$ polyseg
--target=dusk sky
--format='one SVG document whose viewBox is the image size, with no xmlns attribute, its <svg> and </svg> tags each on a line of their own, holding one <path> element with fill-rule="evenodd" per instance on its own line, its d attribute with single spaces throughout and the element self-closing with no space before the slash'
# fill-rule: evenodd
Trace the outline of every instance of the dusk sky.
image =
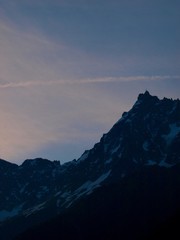
<svg viewBox="0 0 180 240">
<path fill-rule="evenodd" d="M 92 148 L 94 144 L 98 142 L 103 133 L 106 133 L 121 116 L 124 111 L 128 111 L 137 99 L 138 94 L 148 90 L 152 95 L 156 95 L 160 98 L 167 97 L 176 99 L 180 97 L 180 0 L 174 0 L 0 0 L 0 114 L 1 118 L 0 125 L 0 158 L 19 164 L 27 158 L 43 157 L 52 160 L 59 160 L 63 163 L 80 157 L 84 150 Z"/>
</svg>

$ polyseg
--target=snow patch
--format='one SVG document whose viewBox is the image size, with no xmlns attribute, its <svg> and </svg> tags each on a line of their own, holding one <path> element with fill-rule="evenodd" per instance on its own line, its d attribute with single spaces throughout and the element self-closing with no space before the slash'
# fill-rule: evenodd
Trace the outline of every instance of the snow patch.
<svg viewBox="0 0 180 240">
<path fill-rule="evenodd" d="M 65 192 L 59 197 L 63 198 L 66 198 L 70 196 L 70 191 L 66 192 Z"/>
<path fill-rule="evenodd" d="M 108 158 L 110 159 L 106 160 L 105 164 L 110 164 L 112 162 L 112 158 Z"/>
<path fill-rule="evenodd" d="M 41 187 L 43 192 L 49 192 L 49 188 L 47 186 L 43 186 Z"/>
<path fill-rule="evenodd" d="M 62 192 L 63 191 L 61 191 L 57 192 L 54 196 L 56 197 L 59 196 Z"/>
<path fill-rule="evenodd" d="M 142 102 L 142 100 L 137 100 L 133 106 L 133 108 L 135 108 L 139 106 Z"/>
<path fill-rule="evenodd" d="M 38 211 L 39 211 L 44 208 L 44 206 L 46 202 L 44 202 L 40 204 L 35 206 L 35 207 L 25 210 L 23 213 L 24 216 L 27 217 L 32 214 L 33 214 Z"/>
<path fill-rule="evenodd" d="M 160 167 L 170 168 L 174 166 L 174 164 L 170 164 L 166 162 L 164 161 L 166 160 L 162 160 L 159 164 Z"/>
<path fill-rule="evenodd" d="M 136 164 L 138 164 L 138 161 L 137 160 L 133 158 L 133 162 Z"/>
<path fill-rule="evenodd" d="M 104 144 L 104 152 L 106 153 L 108 149 L 109 145 L 110 144 Z"/>
<path fill-rule="evenodd" d="M 120 139 L 120 144 L 111 151 L 111 154 L 113 154 L 117 152 L 121 146 L 121 143 L 122 139 Z"/>
<path fill-rule="evenodd" d="M 93 181 L 88 181 L 86 182 L 74 192 L 79 193 L 80 193 L 80 195 L 87 193 L 90 191 L 91 191 L 100 186 L 100 183 L 104 181 L 110 174 L 111 170 L 108 171 L 108 172 L 100 176 L 99 178 L 92 182 Z"/>
<path fill-rule="evenodd" d="M 10 211 L 4 210 L 0 211 L 0 221 L 2 221 L 7 220 L 7 219 L 15 216 L 18 215 L 21 210 L 23 205 L 21 205 L 15 208 Z"/>
<path fill-rule="evenodd" d="M 126 122 L 127 123 L 132 123 L 132 120 L 131 119 L 127 119 Z"/>
<path fill-rule="evenodd" d="M 122 157 L 122 152 L 117 156 L 120 158 Z"/>
<path fill-rule="evenodd" d="M 80 197 L 84 195 L 88 195 L 92 193 L 94 189 L 99 187 L 101 186 L 100 184 L 110 175 L 111 171 L 110 169 L 108 172 L 102 175 L 97 179 L 94 181 L 90 181 L 90 180 L 86 182 L 77 189 L 75 190 L 73 194 L 69 195 L 68 193 L 69 197 L 66 200 L 65 204 L 69 204 L 65 207 L 67 208 L 71 206 L 73 202 L 80 198 Z M 62 198 L 62 195 L 61 196 Z"/>
<path fill-rule="evenodd" d="M 89 155 L 89 151 L 85 151 L 83 155 L 79 158 L 78 162 L 85 161 L 83 160 L 87 159 L 88 155 Z"/>
<path fill-rule="evenodd" d="M 28 183 L 27 183 L 21 188 L 20 193 L 22 194 L 27 186 L 30 184 Z"/>
<path fill-rule="evenodd" d="M 167 145 L 171 144 L 171 143 L 175 137 L 180 131 L 180 126 L 178 126 L 174 123 L 175 124 L 171 124 L 169 125 L 170 129 L 169 133 L 166 135 L 161 136 L 165 139 L 165 140 L 167 144 Z"/>
<path fill-rule="evenodd" d="M 149 145 L 148 141 L 146 141 L 143 143 L 143 147 L 144 151 L 148 151 L 149 149 Z"/>
<path fill-rule="evenodd" d="M 115 125 L 118 124 L 123 121 L 128 117 L 129 113 L 128 112 L 124 112 L 122 115 L 122 116 L 115 124 Z"/>
<path fill-rule="evenodd" d="M 148 166 L 152 166 L 157 164 L 157 162 L 152 160 L 148 160 L 148 162 L 144 165 Z"/>
</svg>

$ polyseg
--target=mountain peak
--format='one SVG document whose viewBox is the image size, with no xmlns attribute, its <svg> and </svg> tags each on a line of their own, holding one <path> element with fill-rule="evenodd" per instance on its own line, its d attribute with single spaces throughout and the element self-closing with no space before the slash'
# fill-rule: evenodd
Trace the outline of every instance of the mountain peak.
<svg viewBox="0 0 180 240">
<path fill-rule="evenodd" d="M 24 167 L 40 167 L 49 166 L 56 165 L 60 165 L 60 162 L 58 161 L 53 161 L 53 162 L 47 159 L 40 158 L 36 158 L 34 159 L 27 159 L 23 162 L 21 166 Z"/>
<path fill-rule="evenodd" d="M 144 94 L 144 95 L 148 95 L 146 96 L 150 95 L 149 91 L 147 89 Z"/>
<path fill-rule="evenodd" d="M 153 96 L 149 93 L 150 92 L 146 90 L 144 93 L 140 93 L 138 97 L 138 100 L 142 100 L 152 98 Z"/>
<path fill-rule="evenodd" d="M 137 99 L 137 102 L 135 103 L 136 105 L 140 103 L 143 103 L 144 106 L 144 104 L 146 105 L 147 103 L 152 104 L 154 104 L 158 102 L 159 101 L 160 101 L 158 97 L 157 96 L 153 96 L 149 93 L 150 92 L 146 90 L 144 93 L 140 93 Z"/>
</svg>

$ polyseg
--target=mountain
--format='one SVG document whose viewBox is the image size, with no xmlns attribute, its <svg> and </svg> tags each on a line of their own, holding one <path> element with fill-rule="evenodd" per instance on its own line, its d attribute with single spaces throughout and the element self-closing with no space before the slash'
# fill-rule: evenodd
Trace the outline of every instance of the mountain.
<svg viewBox="0 0 180 240">
<path fill-rule="evenodd" d="M 161 100 L 155 96 L 151 96 L 147 90 L 144 94 L 140 94 L 135 104 L 129 112 L 125 112 L 108 133 L 103 135 L 99 143 L 95 144 L 93 148 L 84 152 L 79 159 L 61 165 L 59 161 L 50 161 L 46 159 L 33 159 L 25 160 L 21 166 L 0 160 L 0 230 L 0 239 L 11 239 L 31 227 L 58 216 L 54 223 L 48 223 L 48 228 L 41 227 L 48 234 L 46 230 L 62 224 L 65 228 L 59 227 L 63 237 L 68 233 L 70 228 L 74 229 L 75 223 L 75 233 L 84 235 L 87 240 L 92 227 L 92 236 L 97 237 L 107 231 L 124 234 L 129 226 L 137 237 L 140 231 L 137 225 L 141 226 L 142 235 L 147 233 L 150 229 L 163 222 L 171 216 L 173 217 L 179 209 L 180 163 L 180 99 L 174 100 L 165 98 Z M 34 236 L 30 239 L 41 239 Z"/>
<path fill-rule="evenodd" d="M 45 239 L 65 239 L 72 240 L 76 239 L 80 240 L 101 239 L 105 240 L 114 239 L 122 239 L 151 240 L 168 238 L 171 239 L 175 234 L 175 239 L 179 239 L 180 235 L 179 230 L 180 210 L 179 206 L 180 198 L 180 193 L 179 189 L 180 183 L 179 173 L 180 169 L 180 165 L 175 166 L 170 169 L 157 166 L 151 166 L 134 173 L 130 176 L 115 184 L 104 185 L 97 189 L 91 194 L 81 199 L 73 206 L 69 208 L 61 214 L 47 222 L 37 226 L 18 236 L 16 240 Z"/>
</svg>

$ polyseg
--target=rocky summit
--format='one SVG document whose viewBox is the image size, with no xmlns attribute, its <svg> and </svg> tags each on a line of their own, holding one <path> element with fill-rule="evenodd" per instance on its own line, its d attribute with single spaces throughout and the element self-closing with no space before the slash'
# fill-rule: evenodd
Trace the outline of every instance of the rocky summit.
<svg viewBox="0 0 180 240">
<path fill-rule="evenodd" d="M 140 94 L 132 108 L 129 112 L 124 112 L 121 117 L 110 130 L 109 132 L 103 135 L 99 142 L 95 144 L 93 148 L 85 151 L 79 159 L 71 161 L 61 165 L 59 161 L 51 161 L 39 158 L 26 160 L 19 166 L 0 159 L 0 239 L 8 240 L 13 238 L 29 228 L 45 221 L 61 215 L 76 208 L 83 201 L 96 206 L 97 217 L 102 216 L 104 211 L 115 212 L 109 202 L 104 203 L 101 214 L 98 211 L 99 207 L 97 199 L 110 199 L 106 196 L 112 195 L 114 199 L 117 191 L 125 194 L 117 197 L 119 204 L 115 204 L 119 216 L 124 216 L 126 224 L 125 229 L 128 224 L 132 225 L 126 218 L 127 214 L 121 210 L 127 207 L 127 211 L 134 204 L 140 207 L 135 199 L 135 195 L 129 193 L 137 190 L 137 198 L 143 199 L 143 202 L 151 203 L 147 197 L 151 193 L 155 200 L 157 195 L 157 202 L 160 206 L 162 199 L 156 191 L 162 191 L 162 195 L 166 198 L 168 204 L 161 209 L 163 214 L 155 209 L 152 216 L 145 208 L 147 222 L 157 217 L 155 213 L 158 212 L 158 216 L 167 216 L 172 215 L 178 210 L 178 205 L 177 200 L 180 200 L 179 187 L 180 182 L 178 177 L 180 173 L 180 99 L 175 100 L 164 98 L 162 100 L 146 91 L 144 94 Z M 30 239 L 41 239 L 34 236 Z M 167 189 L 164 188 L 164 184 L 168 185 Z M 141 188 L 143 184 L 147 189 Z M 146 191 L 146 196 L 141 193 Z M 132 217 L 138 212 L 133 212 Z M 97 235 L 92 236 L 96 240 Z M 74 212 L 76 219 L 79 219 Z M 155 188 L 155 193 L 151 188 Z M 85 238 L 88 239 L 85 232 Z M 86 222 L 87 218 L 82 221 Z M 141 189 L 140 193 L 137 189 Z M 132 239 L 130 235 L 128 239 Z"/>
</svg>

